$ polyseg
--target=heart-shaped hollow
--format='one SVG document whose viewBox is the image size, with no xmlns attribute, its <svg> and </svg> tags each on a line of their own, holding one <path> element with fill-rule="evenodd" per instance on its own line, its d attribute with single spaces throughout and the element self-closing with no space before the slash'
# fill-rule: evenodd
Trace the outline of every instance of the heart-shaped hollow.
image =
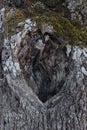
<svg viewBox="0 0 87 130">
<path fill-rule="evenodd" d="M 67 50 L 65 50 L 66 48 L 64 47 L 62 41 L 61 43 L 59 38 L 58 40 L 58 36 L 54 35 L 49 35 L 49 39 L 46 41 L 44 40 L 46 35 L 48 35 L 48 34 L 41 36 L 43 35 L 36 33 L 37 34 L 33 34 L 33 36 L 29 36 L 22 40 L 20 49 L 18 55 L 19 62 L 25 78 L 29 86 L 30 87 L 31 87 L 33 91 L 43 103 L 44 103 L 59 92 L 61 89 L 65 81 L 65 79 L 68 73 L 68 68 L 69 64 L 68 59 L 65 52 Z M 44 48 L 43 45 L 41 46 L 44 42 Z M 40 38 L 44 37 L 43 38 L 43 39 Z M 40 44 L 40 48 L 39 45 L 39 43 Z"/>
</svg>

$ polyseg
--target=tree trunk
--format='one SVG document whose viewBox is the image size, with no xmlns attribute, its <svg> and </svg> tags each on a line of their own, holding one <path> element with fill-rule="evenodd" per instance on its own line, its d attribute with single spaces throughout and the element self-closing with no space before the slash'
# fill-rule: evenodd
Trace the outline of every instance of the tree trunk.
<svg viewBox="0 0 87 130">
<path fill-rule="evenodd" d="M 43 53 L 43 58 L 46 54 L 48 58 L 44 58 L 44 64 L 42 60 L 41 63 L 45 65 L 46 70 L 39 68 L 39 72 L 43 77 L 41 81 L 40 80 L 37 75 L 37 80 L 36 80 L 32 77 L 28 79 L 28 82 L 26 79 L 23 73 L 23 71 L 19 70 L 16 73 L 15 68 L 16 68 L 15 63 L 19 62 L 18 55 L 16 56 L 12 50 L 11 46 L 3 42 L 4 39 L 2 39 L 3 47 L 1 43 L 0 46 L 0 130 L 87 130 L 86 119 L 86 113 L 87 111 L 86 106 L 87 100 L 86 95 L 87 77 L 86 73 L 83 70 L 84 65 L 82 62 L 86 61 L 87 59 L 86 55 L 87 49 L 82 49 L 76 46 L 76 47 L 70 46 L 71 50 L 69 53 L 69 46 L 65 46 L 61 47 L 61 45 L 57 45 L 57 51 L 55 52 L 56 49 L 48 43 L 48 48 L 51 48 L 54 53 L 52 53 L 52 54 L 56 60 L 55 61 L 57 68 L 55 70 L 57 77 L 56 81 L 54 82 L 54 80 L 50 81 L 50 85 L 49 89 L 45 89 L 44 86 L 48 84 L 47 80 L 46 80 L 48 73 L 44 72 L 48 72 L 49 65 L 48 60 L 49 57 L 51 62 L 51 53 L 46 50 Z M 38 87 L 43 87 L 39 93 L 41 92 L 43 98 L 40 98 L 41 94 L 40 96 L 37 91 L 36 93 L 36 88 L 32 89 L 32 86 L 36 87 L 38 82 L 42 85 Z M 31 73 L 33 74 L 37 74 L 38 67 L 39 67 L 40 63 L 37 62 L 37 65 L 32 69 L 36 71 Z M 55 93 L 54 92 L 55 83 L 58 87 Z M 51 73 L 51 79 L 54 74 L 54 73 L 50 71 L 51 67 L 49 71 Z M 45 100 L 43 101 L 44 96 L 47 96 Z M 67 56 L 64 49 L 65 48 L 67 52 Z M 24 55 L 21 57 L 25 56 L 25 53 L 21 53 Z M 34 54 L 38 51 L 36 50 L 35 50 Z M 31 54 L 29 50 L 28 55 Z M 20 64 L 23 68 L 21 61 Z M 45 75 L 43 76 L 42 71 Z M 30 84 L 30 80 L 31 82 L 33 84 Z M 31 47 L 32 51 L 34 50 Z M 8 56 L 11 57 L 11 58 L 8 58 Z M 57 54 L 57 58 L 55 58 L 56 56 Z M 11 61 L 7 61 L 9 60 L 11 59 Z M 54 65 L 53 67 L 52 69 L 54 69 Z M 46 75 L 45 80 L 44 78 Z M 1 38 L 1 33 L 0 36 Z M 58 43 L 58 38 L 57 41 Z M 24 58 L 23 61 L 25 60 Z M 9 62 L 9 67 L 8 65 Z M 12 71 L 11 69 L 12 66 Z M 43 92 L 44 91 L 45 95 Z M 48 96 L 49 93 L 49 98 Z"/>
<path fill-rule="evenodd" d="M 18 78 L 13 81 L 10 77 L 7 76 L 2 78 L 1 73 L 2 69 L 1 67 L 0 76 L 0 130 L 47 130 L 86 130 L 86 113 L 87 109 L 86 108 L 86 89 L 84 85 L 82 80 L 78 82 L 80 83 L 78 85 L 76 82 L 76 74 L 73 72 L 71 72 L 71 76 L 67 77 L 66 81 L 63 87 L 62 88 L 61 92 L 57 94 L 48 101 L 45 103 L 40 102 L 39 100 L 34 94 L 31 90 L 26 84 L 26 83 L 22 77 Z M 8 79 L 9 83 L 7 82 L 6 78 Z"/>
</svg>

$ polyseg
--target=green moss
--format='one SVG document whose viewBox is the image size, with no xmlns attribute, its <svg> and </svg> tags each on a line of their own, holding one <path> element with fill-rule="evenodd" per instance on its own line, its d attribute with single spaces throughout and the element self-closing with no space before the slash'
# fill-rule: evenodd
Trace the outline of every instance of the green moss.
<svg viewBox="0 0 87 130">
<path fill-rule="evenodd" d="M 70 13 L 66 6 L 64 6 L 62 1 L 60 0 L 43 0 L 43 1 L 46 6 L 47 7 L 51 10 L 52 10 L 58 13 L 62 16 L 70 18 Z"/>
<path fill-rule="evenodd" d="M 83 28 L 81 28 L 80 30 L 81 32 L 80 34 L 81 40 L 85 43 L 83 44 L 87 46 L 87 29 Z"/>
<path fill-rule="evenodd" d="M 50 17 L 43 15 L 45 16 L 39 16 L 35 18 L 37 19 L 35 19 L 39 28 L 40 28 L 40 26 L 44 23 L 49 23 L 53 25 L 54 29 L 55 32 L 61 35 L 63 35 L 61 36 L 65 39 L 64 40 L 69 42 L 73 44 L 74 43 L 79 43 L 79 41 L 81 41 L 85 44 L 87 44 L 87 29 L 82 28 L 84 27 L 80 28 L 79 28 L 73 25 L 68 19 L 63 17 L 59 15 L 55 16 L 54 15 L 52 16 L 48 16 Z"/>
<path fill-rule="evenodd" d="M 5 19 L 3 23 L 5 31 L 5 32 L 4 36 L 7 37 L 8 37 L 13 33 L 15 33 L 17 29 L 16 28 L 17 24 L 25 19 L 24 16 L 23 11 L 18 9 L 18 10 L 15 11 L 15 13 L 9 14 L 5 17 Z"/>
<path fill-rule="evenodd" d="M 36 5 L 34 7 L 35 12 L 38 13 L 44 13 L 44 6 L 40 3 L 36 3 Z"/>
<path fill-rule="evenodd" d="M 37 4 L 33 7 L 35 8 L 31 8 L 25 9 L 25 14 L 28 14 L 27 15 L 27 17 L 29 17 L 35 21 L 37 22 L 38 28 L 42 29 L 41 28 L 42 24 L 45 23 L 49 23 L 53 25 L 54 31 L 55 32 L 62 36 L 65 41 L 66 44 L 66 40 L 67 41 L 72 44 L 74 43 L 75 44 L 82 43 L 87 46 L 87 29 L 83 27 L 79 21 L 75 21 L 74 23 L 71 23 L 69 19 L 64 17 L 58 12 L 56 12 L 46 7 L 41 4 Z M 16 25 L 20 22 L 24 20 L 26 15 L 24 15 L 22 11 L 18 9 L 15 13 L 11 14 L 10 14 L 7 16 L 6 17 L 4 23 L 5 32 L 5 36 L 10 36 L 11 34 L 16 32 Z M 50 1 L 48 0 L 48 2 L 54 2 L 50 0 Z M 55 1 L 56 3 L 56 0 Z M 79 42 L 80 41 L 82 42 Z"/>
</svg>

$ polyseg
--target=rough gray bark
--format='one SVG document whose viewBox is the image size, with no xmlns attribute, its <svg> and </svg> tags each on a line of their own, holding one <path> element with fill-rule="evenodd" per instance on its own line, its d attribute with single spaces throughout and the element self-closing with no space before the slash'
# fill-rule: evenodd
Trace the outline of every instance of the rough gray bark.
<svg viewBox="0 0 87 130">
<path fill-rule="evenodd" d="M 68 77 L 67 76 L 66 81 L 63 86 L 61 91 L 45 103 L 40 102 L 39 100 L 30 89 L 23 80 L 23 79 L 18 78 L 14 80 L 16 81 L 12 81 L 12 79 L 8 79 L 10 83 L 8 84 L 6 80 L 2 79 L 0 79 L 0 125 L 1 123 L 0 128 L 2 130 L 37 130 L 35 129 L 42 130 L 74 130 L 86 130 L 86 89 L 83 83 L 83 80 L 79 81 L 79 85 L 76 81 L 76 72 L 72 71 Z M 14 82 L 14 84 L 12 83 L 10 82 Z"/>
<path fill-rule="evenodd" d="M 35 94 L 27 84 L 25 80 L 22 75 L 22 74 L 13 79 L 10 74 L 5 74 L 0 80 L 0 129 L 3 130 L 37 130 L 35 129 L 42 130 L 86 130 L 86 111 L 87 113 L 86 106 L 86 90 L 87 78 L 81 74 L 78 70 L 78 64 L 76 67 L 74 62 L 73 60 L 70 64 L 70 68 L 69 73 L 65 80 L 65 81 L 61 89 L 57 94 L 52 97 L 47 101 L 45 103 L 41 102 Z M 77 74 L 80 73 L 80 75 Z M 1 71 L 2 73 L 2 68 Z"/>
<path fill-rule="evenodd" d="M 28 57 L 25 63 L 28 68 L 32 67 L 37 67 L 34 69 L 38 70 L 39 65 L 41 64 L 45 66 L 46 67 L 45 71 L 49 71 L 50 73 L 52 68 L 55 72 L 55 74 L 52 70 L 51 77 L 51 88 L 47 88 L 51 91 L 53 91 L 57 84 L 57 88 L 56 93 L 47 98 L 44 103 L 37 97 L 39 97 L 38 93 L 39 89 L 40 86 L 41 88 L 41 80 L 43 79 L 42 69 L 38 72 L 39 71 L 35 71 L 36 72 L 42 75 L 42 79 L 38 78 L 38 75 L 36 75 L 37 80 L 36 81 L 34 85 L 35 78 L 34 80 L 35 77 L 30 78 L 26 79 L 26 74 L 24 75 L 25 69 L 24 71 L 24 66 L 23 61 L 25 61 L 26 57 L 26 53 L 30 54 L 30 50 L 27 50 L 30 48 L 32 52 L 34 49 L 34 53 L 30 56 L 35 56 L 34 59 L 36 58 L 36 52 L 39 50 L 33 48 L 29 46 L 29 41 L 33 39 L 26 39 L 26 42 L 24 41 L 21 42 L 23 48 L 19 47 L 18 53 L 17 56 L 8 43 L 6 45 L 3 41 L 3 38 L 1 39 L 3 44 L 2 47 L 0 43 L 0 130 L 85 130 L 87 129 L 86 120 L 86 115 L 87 111 L 86 106 L 87 100 L 86 95 L 87 89 L 86 91 L 87 81 L 87 75 L 86 71 L 83 71 L 83 67 L 87 67 L 87 62 L 86 64 L 87 58 L 87 48 L 81 48 L 77 46 L 66 46 L 60 45 L 59 39 L 55 39 L 55 38 L 51 36 L 49 40 L 48 45 L 46 45 L 43 54 L 36 62 L 35 66 L 33 66 L 33 63 L 31 59 L 31 67 L 28 63 L 28 61 L 30 57 Z M 17 71 L 15 65 L 16 62 L 20 62 L 20 66 L 21 66 L 22 71 Z M 13 67 L 14 68 L 11 72 L 10 68 L 7 63 L 8 63 L 10 59 L 8 57 L 12 58 L 10 63 L 12 63 Z M 55 69 L 54 68 L 53 63 L 57 63 Z M 27 44 L 27 49 L 25 54 L 24 52 L 25 48 L 26 50 L 26 46 Z M 13 70 L 16 70 L 15 72 L 16 74 L 15 76 Z M 20 57 L 22 53 L 21 61 L 20 61 Z M 43 58 L 46 54 L 47 58 Z M 48 83 L 44 80 L 43 81 L 43 85 L 45 81 L 46 83 Z M 11 39 L 9 39 L 9 42 L 11 42 Z M 41 57 L 43 60 L 41 63 Z M 34 70 L 33 72 L 32 70 L 32 74 L 34 74 Z M 31 75 L 29 73 L 27 77 Z M 54 78 L 54 77 L 56 73 L 56 78 Z M 34 89 L 31 89 L 33 85 Z M 43 91 L 47 92 L 47 89 Z M 52 59 L 52 55 L 53 57 L 54 61 Z M 34 84 L 29 84 L 30 82 Z M 63 84 L 58 84 L 61 82 Z M 48 53 L 49 48 L 50 52 Z"/>
</svg>

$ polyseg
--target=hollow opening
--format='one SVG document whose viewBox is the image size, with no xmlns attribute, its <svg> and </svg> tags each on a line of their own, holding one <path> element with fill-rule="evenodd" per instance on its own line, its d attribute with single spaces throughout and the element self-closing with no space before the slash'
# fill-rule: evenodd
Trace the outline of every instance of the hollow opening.
<svg viewBox="0 0 87 130">
<path fill-rule="evenodd" d="M 33 91 L 43 103 L 44 103 L 55 95 L 60 91 L 64 84 L 67 73 L 68 67 L 68 62 L 69 64 L 67 57 L 65 53 L 65 50 L 63 46 L 62 48 L 59 42 L 58 43 L 58 38 L 56 41 L 55 38 L 52 40 L 48 40 L 50 41 L 46 42 L 45 47 L 41 55 L 40 49 L 39 51 L 35 46 L 36 43 L 34 41 L 34 45 L 30 40 L 30 38 L 28 38 L 27 42 L 23 44 L 23 40 L 22 43 L 22 47 L 20 49 L 18 56 L 19 62 L 25 78 L 27 83 L 28 83 L 28 86 L 32 88 Z"/>
</svg>

